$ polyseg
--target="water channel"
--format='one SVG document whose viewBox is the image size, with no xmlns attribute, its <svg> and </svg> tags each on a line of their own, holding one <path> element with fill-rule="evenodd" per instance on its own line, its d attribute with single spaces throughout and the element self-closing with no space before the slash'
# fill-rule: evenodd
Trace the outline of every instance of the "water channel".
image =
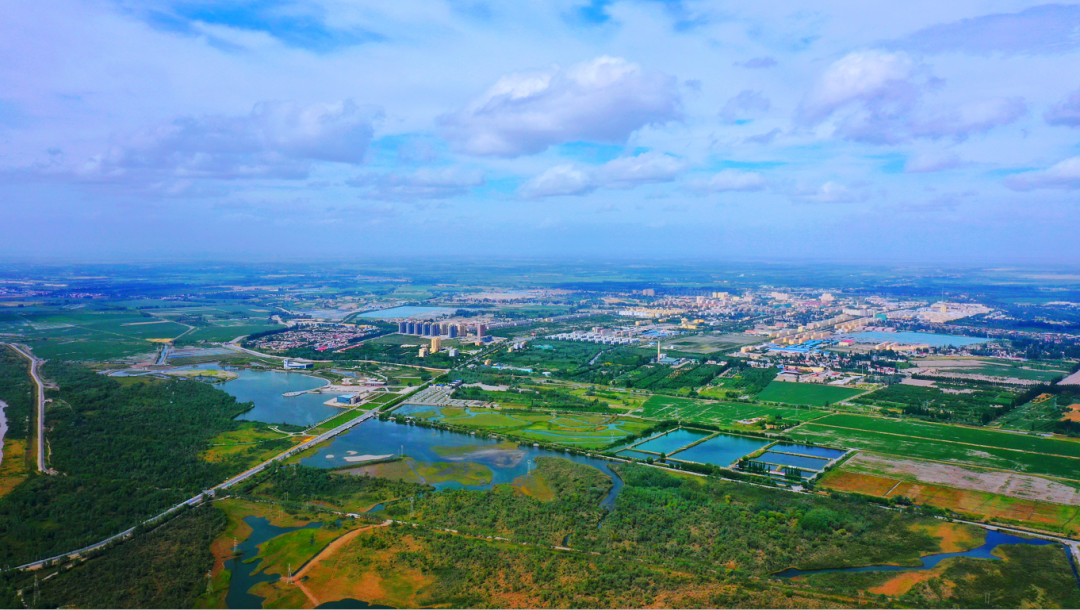
<svg viewBox="0 0 1080 610">
<path fill-rule="evenodd" d="M 954 557 L 968 557 L 972 558 L 996 560 L 1000 559 L 992 554 L 993 550 L 1002 545 L 1017 544 L 1025 544 L 1039 546 L 1051 545 L 1056 544 L 1062 546 L 1072 562 L 1071 555 L 1068 549 L 1056 542 L 1048 540 L 1025 538 L 993 530 L 987 530 L 985 543 L 981 546 L 964 552 L 944 553 L 929 555 L 921 558 L 922 565 L 917 566 L 878 565 L 855 567 L 806 570 L 792 568 L 773 574 L 779 578 L 787 578 L 825 573 L 844 572 L 884 572 L 922 570 L 932 569 L 945 560 Z"/>
</svg>

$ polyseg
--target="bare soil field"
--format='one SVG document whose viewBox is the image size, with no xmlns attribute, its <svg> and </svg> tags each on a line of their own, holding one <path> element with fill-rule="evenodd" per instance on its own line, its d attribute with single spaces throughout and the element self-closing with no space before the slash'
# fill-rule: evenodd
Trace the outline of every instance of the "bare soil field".
<svg viewBox="0 0 1080 610">
<path fill-rule="evenodd" d="M 844 464 L 844 470 L 849 470 L 853 473 L 869 474 L 903 480 L 916 480 L 923 483 L 937 484 L 961 489 L 981 491 L 1022 499 L 1080 506 L 1080 490 L 1047 478 L 1010 472 L 986 470 L 921 460 L 910 460 L 864 452 L 860 452 Z"/>
</svg>

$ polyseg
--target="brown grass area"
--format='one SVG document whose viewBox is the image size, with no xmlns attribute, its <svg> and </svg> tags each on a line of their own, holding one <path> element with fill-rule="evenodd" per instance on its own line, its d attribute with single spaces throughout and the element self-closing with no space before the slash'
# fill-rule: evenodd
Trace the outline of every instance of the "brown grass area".
<svg viewBox="0 0 1080 610">
<path fill-rule="evenodd" d="M 26 448 L 27 442 L 23 440 L 5 440 L 3 447 L 3 457 L 0 466 L 0 497 L 8 493 L 29 476 L 29 470 L 26 455 Z"/>
<path fill-rule="evenodd" d="M 514 478 L 513 484 L 524 494 L 540 501 L 546 502 L 554 499 L 555 495 L 547 480 L 537 471 L 526 476 Z"/>
<path fill-rule="evenodd" d="M 432 578 L 396 562 L 396 553 L 408 550 L 419 550 L 420 546 L 408 535 L 402 539 L 403 544 L 397 544 L 391 549 L 374 550 L 362 544 L 362 539 L 367 536 L 377 535 L 377 530 L 365 530 L 338 547 L 335 552 L 324 557 L 306 573 L 305 587 L 323 603 L 349 598 L 361 600 L 371 603 L 396 607 L 418 607 L 418 596 L 432 582 Z"/>
<path fill-rule="evenodd" d="M 876 496 L 883 496 L 897 484 L 898 480 L 873 475 L 869 475 L 842 470 L 835 470 L 826 474 L 820 484 L 824 487 L 840 491 L 853 492 Z"/>
<path fill-rule="evenodd" d="M 1067 408 L 1069 410 L 1064 415 L 1062 419 L 1075 422 L 1080 422 L 1080 403 L 1070 404 Z"/>
<path fill-rule="evenodd" d="M 904 572 L 897 576 L 876 587 L 868 589 L 869 593 L 893 596 L 906 594 L 917 584 L 928 581 L 937 576 L 938 568 L 933 570 L 916 571 Z"/>
<path fill-rule="evenodd" d="M 985 531 L 978 527 L 959 523 L 942 522 L 937 524 L 921 525 L 915 525 L 913 529 L 927 532 L 940 540 L 940 552 L 945 553 L 962 552 L 976 548 L 985 543 Z"/>
</svg>

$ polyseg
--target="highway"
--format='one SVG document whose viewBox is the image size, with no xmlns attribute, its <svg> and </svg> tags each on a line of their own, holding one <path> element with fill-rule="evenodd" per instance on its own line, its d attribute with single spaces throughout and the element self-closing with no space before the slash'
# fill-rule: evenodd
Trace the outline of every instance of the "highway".
<svg viewBox="0 0 1080 610">
<path fill-rule="evenodd" d="M 44 361 L 36 358 L 28 349 L 24 350 L 16 344 L 6 344 L 31 362 L 30 374 L 37 388 L 36 429 L 37 427 L 36 456 L 37 471 L 48 474 L 58 474 L 52 469 L 47 467 L 45 461 L 45 442 L 44 427 L 45 405 L 44 385 L 38 374 L 38 369 Z"/>
</svg>

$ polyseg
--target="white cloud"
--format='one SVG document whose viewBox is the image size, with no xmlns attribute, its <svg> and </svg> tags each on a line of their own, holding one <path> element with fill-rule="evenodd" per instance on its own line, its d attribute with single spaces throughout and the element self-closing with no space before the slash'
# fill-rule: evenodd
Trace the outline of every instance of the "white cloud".
<svg viewBox="0 0 1080 610">
<path fill-rule="evenodd" d="M 675 179 L 686 167 L 686 162 L 680 159 L 654 151 L 650 151 L 636 156 L 617 158 L 603 165 L 595 171 L 595 177 L 598 183 L 604 186 L 632 186 L 645 183 L 667 182 Z"/>
<path fill-rule="evenodd" d="M 756 172 L 748 172 L 732 169 L 726 169 L 712 175 L 706 179 L 698 179 L 691 182 L 690 186 L 693 190 L 705 193 L 710 193 L 736 191 L 758 191 L 764 189 L 766 185 L 764 178 Z"/>
<path fill-rule="evenodd" d="M 924 94 L 943 83 L 930 74 L 928 67 L 919 64 L 902 52 L 865 51 L 852 53 L 831 64 L 818 78 L 799 107 L 796 118 L 805 126 L 816 126 L 831 120 L 834 135 L 845 139 L 875 144 L 895 144 L 915 138 L 937 139 L 947 137 L 963 140 L 975 133 L 984 133 L 995 127 L 1013 123 L 1027 112 L 1026 102 L 1021 97 L 1000 97 L 970 101 L 948 107 L 929 108 L 923 101 Z"/>
<path fill-rule="evenodd" d="M 1028 191 L 1036 189 L 1051 188 L 1072 190 L 1080 188 L 1080 157 L 1072 157 L 1058 163 L 1045 170 L 1021 173 L 1010 177 L 1005 180 L 1005 185 L 1012 190 L 1021 191 Z"/>
<path fill-rule="evenodd" d="M 265 102 L 257 104 L 247 116 L 210 115 L 178 118 L 170 123 L 140 130 L 118 140 L 104 153 L 93 156 L 76 167 L 73 172 L 77 178 L 93 181 L 125 180 L 132 181 L 263 178 L 298 179 L 308 176 L 311 161 L 325 161 L 355 164 L 362 162 L 373 134 L 372 121 L 377 113 L 348 100 L 339 103 L 302 105 L 288 102 Z"/>
<path fill-rule="evenodd" d="M 422 168 L 408 174 L 394 173 L 366 173 L 348 181 L 347 184 L 365 189 L 363 196 L 370 199 L 405 201 L 421 199 L 442 199 L 467 194 L 473 187 L 482 186 L 485 182 L 483 174 L 479 171 L 451 167 L 449 168 Z"/>
<path fill-rule="evenodd" d="M 950 152 L 930 152 L 921 154 L 908 160 L 904 168 L 905 173 L 931 173 L 955 168 L 959 166 L 961 162 L 959 157 L 956 153 Z"/>
<path fill-rule="evenodd" d="M 591 192 L 598 187 L 588 169 L 572 164 L 565 164 L 550 168 L 539 175 L 526 182 L 519 191 L 523 196 L 529 198 L 538 198 L 554 196 L 581 195 Z"/>
<path fill-rule="evenodd" d="M 686 167 L 686 161 L 654 151 L 650 151 L 636 156 L 618 158 L 597 167 L 589 167 L 578 164 L 565 164 L 552 167 L 526 182 L 519 191 L 527 198 L 586 194 L 600 188 L 630 188 L 641 184 L 673 181 Z"/>
<path fill-rule="evenodd" d="M 676 78 L 647 69 L 621 58 L 603 56 L 565 70 L 557 69 L 529 74 L 514 74 L 501 78 L 486 92 L 459 111 L 439 117 L 438 122 L 442 134 L 460 151 L 475 155 L 512 157 L 539 152 L 553 145 L 578 140 L 607 143 L 624 143 L 632 132 L 646 125 L 665 123 L 680 118 L 680 100 Z"/>
<path fill-rule="evenodd" d="M 909 108 L 919 93 L 913 79 L 916 74 L 916 66 L 913 60 L 905 54 L 876 51 L 864 51 L 851 53 L 833 63 L 820 75 L 799 109 L 799 117 L 804 123 L 815 124 L 829 117 L 834 111 L 854 102 L 865 102 L 880 106 L 891 104 Z"/>
<path fill-rule="evenodd" d="M 1051 125 L 1062 125 L 1072 127 L 1080 127 L 1080 88 L 1070 94 L 1067 98 L 1049 108 L 1043 115 L 1046 122 Z"/>
</svg>

